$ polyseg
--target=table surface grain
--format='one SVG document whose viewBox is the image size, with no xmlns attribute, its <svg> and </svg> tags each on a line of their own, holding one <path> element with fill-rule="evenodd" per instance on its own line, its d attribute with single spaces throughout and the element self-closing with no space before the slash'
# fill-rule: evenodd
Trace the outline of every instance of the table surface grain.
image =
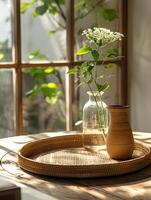
<svg viewBox="0 0 151 200">
<path fill-rule="evenodd" d="M 55 178 L 35 175 L 27 173 L 19 168 L 17 161 L 17 153 L 20 148 L 27 143 L 34 140 L 60 135 L 69 134 L 69 133 L 57 132 L 59 133 L 44 133 L 33 135 L 19 136 L 2 139 L 0 139 L 0 157 L 1 161 L 0 174 L 10 179 L 15 181 L 26 185 L 48 195 L 53 199 L 58 200 L 93 200 L 104 199 L 108 200 L 135 199 L 139 200 L 143 199 L 151 200 L 151 165 L 137 172 L 125 175 L 120 176 L 100 178 L 82 179 L 75 179 Z M 134 132 L 134 137 L 139 140 L 151 146 L 151 133 Z"/>
</svg>

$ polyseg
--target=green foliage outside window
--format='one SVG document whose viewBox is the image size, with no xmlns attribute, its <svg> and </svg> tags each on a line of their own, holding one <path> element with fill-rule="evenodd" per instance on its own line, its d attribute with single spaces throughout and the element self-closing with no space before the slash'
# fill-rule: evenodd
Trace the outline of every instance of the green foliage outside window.
<svg viewBox="0 0 151 200">
<path fill-rule="evenodd" d="M 40 66 L 33 68 L 27 68 L 23 70 L 24 75 L 30 77 L 34 80 L 33 85 L 26 93 L 26 95 L 30 100 L 36 96 L 40 95 L 44 98 L 44 102 L 54 106 L 60 99 L 63 103 L 65 99 L 64 92 L 64 87 L 62 78 L 59 70 L 51 66 L 44 68 Z M 67 18 L 66 13 L 66 5 L 68 0 L 29 0 L 24 3 L 21 3 L 20 11 L 23 16 L 30 8 L 32 11 L 32 16 L 35 20 L 47 14 L 54 20 L 57 24 L 55 28 L 48 28 L 48 35 L 51 37 L 59 32 L 66 30 L 66 22 Z M 112 2 L 112 0 L 75 0 L 75 22 L 79 22 L 84 19 L 89 15 L 94 13 L 98 15 L 106 21 L 106 23 L 110 23 L 117 19 L 118 19 L 118 13 L 116 10 L 109 7 L 109 2 Z M 4 62 L 11 61 L 11 49 L 10 49 L 8 40 L 7 38 L 0 42 L 0 62 Z M 39 49 L 35 49 L 31 52 L 28 52 L 28 57 L 31 62 L 39 60 L 40 61 L 49 61 L 48 57 Z M 108 49 L 105 56 L 108 58 L 113 59 L 118 56 L 118 49 L 116 47 Z M 61 108 L 63 111 L 60 115 L 62 115 L 62 119 L 65 119 L 65 116 L 64 108 Z M 96 26 L 96 27 L 100 25 L 92 23 L 87 28 Z M 110 68 L 116 64 L 110 64 L 105 66 L 106 68 Z M 93 56 L 98 60 L 97 56 L 96 52 L 93 52 Z M 81 28 L 78 33 L 80 37 L 83 28 Z M 85 51 L 89 51 L 86 48 Z M 33 120 L 34 121 L 33 117 L 31 117 Z"/>
<path fill-rule="evenodd" d="M 66 29 L 66 14 L 64 10 L 67 1 L 65 0 L 31 0 L 27 3 L 22 3 L 21 6 L 21 13 L 24 14 L 27 10 L 33 6 L 34 6 L 34 8 L 32 12 L 32 16 L 35 17 L 42 16 L 46 14 L 50 14 L 49 15 L 54 18 L 58 14 L 63 22 L 64 23 L 60 23 L 59 21 L 57 21 L 58 27 L 55 29 L 51 30 L 47 33 L 51 36 L 55 34 L 59 31 Z M 39 92 L 42 93 L 46 101 L 51 104 L 56 102 L 59 97 L 64 94 L 62 93 L 60 83 L 58 85 L 54 83 L 53 85 L 54 87 L 52 91 L 52 87 L 51 89 L 49 85 L 53 83 L 44 83 L 43 79 L 45 76 L 52 75 L 59 75 L 56 70 L 53 71 L 51 67 L 50 68 L 44 69 L 40 68 L 36 69 L 29 69 L 24 70 L 24 72 L 33 77 L 35 81 L 35 84 L 32 90 L 31 90 L 25 95 L 30 96 L 34 96 L 38 94 Z M 81 20 L 97 9 L 97 12 L 107 21 L 111 22 L 116 19 L 118 18 L 118 14 L 116 10 L 106 8 L 106 0 L 96 0 L 92 1 L 88 0 L 79 0 L 75 2 L 75 21 Z M 39 49 L 37 51 L 37 49 L 34 51 L 29 53 L 29 59 L 32 60 L 36 59 L 41 60 L 48 60 L 47 56 L 41 53 Z M 111 48 L 108 53 L 107 57 L 111 56 L 113 57 L 117 57 L 117 48 Z M 42 91 L 43 85 L 47 88 L 49 92 L 47 94 L 44 89 Z M 37 85 L 37 82 L 41 83 L 40 84 L 40 86 Z M 90 26 L 94 26 L 92 23 Z M 38 82 L 37 80 L 37 75 L 38 76 Z M 99 9 L 98 11 L 98 7 L 99 5 Z M 60 87 L 60 91 L 59 93 L 59 89 Z M 38 6 L 37 4 L 38 1 Z M 111 63 L 110 66 L 111 68 Z"/>
</svg>

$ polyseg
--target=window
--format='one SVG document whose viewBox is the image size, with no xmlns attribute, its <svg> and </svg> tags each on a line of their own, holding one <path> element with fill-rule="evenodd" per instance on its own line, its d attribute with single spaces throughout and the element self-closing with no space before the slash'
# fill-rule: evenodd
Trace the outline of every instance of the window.
<svg viewBox="0 0 151 200">
<path fill-rule="evenodd" d="M 96 0 L 95 1 L 85 0 L 60 0 L 52 1 L 50 6 L 50 1 L 38 0 L 4 0 L 0 2 L 0 24 L 2 32 L 0 34 L 0 85 L 1 83 L 0 108 L 1 116 L 0 131 L 9 136 L 13 133 L 22 134 L 46 131 L 71 130 L 75 129 L 74 123 L 81 118 L 80 114 L 84 100 L 84 89 L 76 89 L 75 84 L 75 77 L 67 74 L 68 69 L 81 63 L 85 58 L 76 56 L 75 52 L 83 42 L 80 36 L 82 29 L 95 25 L 100 26 L 105 26 L 121 32 L 126 36 L 127 32 L 126 20 L 127 0 L 104 1 Z M 110 95 L 113 102 L 117 102 L 126 103 L 126 38 L 118 48 L 120 53 L 123 57 L 118 61 L 114 61 L 118 66 L 114 73 L 118 74 L 112 80 L 114 86 Z M 55 91 L 58 86 L 60 87 L 58 92 L 59 100 L 56 102 L 56 96 L 49 96 L 48 89 Z M 37 87 L 41 88 L 41 94 L 38 93 Z M 109 17 L 106 23 L 105 17 Z M 114 17 L 115 21 L 110 23 Z M 35 96 L 30 98 L 26 96 Z M 115 83 L 118 81 L 117 86 Z"/>
</svg>

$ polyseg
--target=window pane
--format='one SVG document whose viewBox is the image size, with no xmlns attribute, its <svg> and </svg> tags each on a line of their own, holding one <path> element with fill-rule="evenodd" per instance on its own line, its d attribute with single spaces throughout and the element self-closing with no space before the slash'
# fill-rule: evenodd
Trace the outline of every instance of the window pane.
<svg viewBox="0 0 151 200">
<path fill-rule="evenodd" d="M 15 135 L 15 110 L 14 93 L 14 85 L 13 78 L 14 78 L 13 74 L 13 70 L 10 70 L 0 69 L 0 86 L 1 84 L 0 91 L 0 138 L 5 137 L 7 137 Z"/>
<path fill-rule="evenodd" d="M 77 0 L 75 4 L 75 28 L 76 46 L 76 50 L 83 46 L 85 41 L 85 37 L 81 36 L 82 31 L 85 29 L 95 27 L 107 28 L 113 31 L 117 31 L 118 29 L 119 22 L 118 17 L 118 5 L 119 1 L 115 0 L 102 1 L 102 3 L 98 0 L 90 1 L 92 0 L 86 0 L 80 1 L 82 0 Z M 88 54 L 84 56 L 76 56 L 76 59 L 79 60 L 85 60 L 90 59 L 90 56 Z M 117 48 L 117 45 L 114 46 Z"/>
<path fill-rule="evenodd" d="M 65 2 L 63 1 L 59 1 L 61 2 L 59 6 L 57 5 L 56 1 L 44 1 L 42 0 L 36 1 L 22 0 L 21 7 L 22 38 L 22 58 L 24 62 L 31 61 L 53 61 L 64 60 L 66 57 L 66 20 Z"/>
<path fill-rule="evenodd" d="M 12 46 L 11 23 L 11 5 L 12 1 L 10 0 L 1 0 L 0 3 L 0 62 L 8 62 L 12 60 Z"/>
<path fill-rule="evenodd" d="M 29 68 L 23 70 L 23 94 L 24 100 L 23 98 L 24 104 L 24 131 L 27 133 L 33 133 L 49 131 L 61 131 L 66 129 L 66 125 L 65 98 L 65 68 L 51 68 L 53 67 L 42 68 Z"/>
</svg>

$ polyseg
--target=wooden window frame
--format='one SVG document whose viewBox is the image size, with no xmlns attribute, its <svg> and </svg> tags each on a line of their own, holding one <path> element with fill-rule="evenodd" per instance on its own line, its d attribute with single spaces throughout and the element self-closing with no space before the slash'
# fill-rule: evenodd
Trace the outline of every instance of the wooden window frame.
<svg viewBox="0 0 151 200">
<path fill-rule="evenodd" d="M 74 27 L 75 29 L 74 20 L 74 0 L 66 1 L 68 2 L 67 9 L 67 61 L 61 61 L 42 63 L 22 63 L 21 50 L 21 26 L 20 5 L 20 0 L 14 0 L 15 3 L 13 3 L 11 13 L 12 13 L 13 33 L 13 63 L 0 63 L 0 68 L 15 69 L 15 85 L 16 119 L 16 135 L 24 135 L 23 124 L 23 109 L 22 86 L 22 69 L 24 68 L 41 66 L 42 67 L 52 66 L 53 67 L 67 67 L 67 69 L 71 68 L 83 62 L 84 61 L 76 61 L 74 57 L 74 51 L 75 43 L 74 38 L 75 32 Z M 127 104 L 127 9 L 128 5 L 127 0 L 120 0 L 119 5 L 119 11 L 120 15 L 119 24 L 119 31 L 125 35 L 125 39 L 122 41 L 121 48 L 121 53 L 123 56 L 121 60 L 116 62 L 119 67 L 118 68 L 117 84 L 118 90 L 118 104 Z M 74 93 L 74 76 L 66 74 L 66 130 L 68 131 L 73 130 L 74 125 L 73 122 L 74 121 L 73 106 L 72 106 L 75 100 Z"/>
</svg>

